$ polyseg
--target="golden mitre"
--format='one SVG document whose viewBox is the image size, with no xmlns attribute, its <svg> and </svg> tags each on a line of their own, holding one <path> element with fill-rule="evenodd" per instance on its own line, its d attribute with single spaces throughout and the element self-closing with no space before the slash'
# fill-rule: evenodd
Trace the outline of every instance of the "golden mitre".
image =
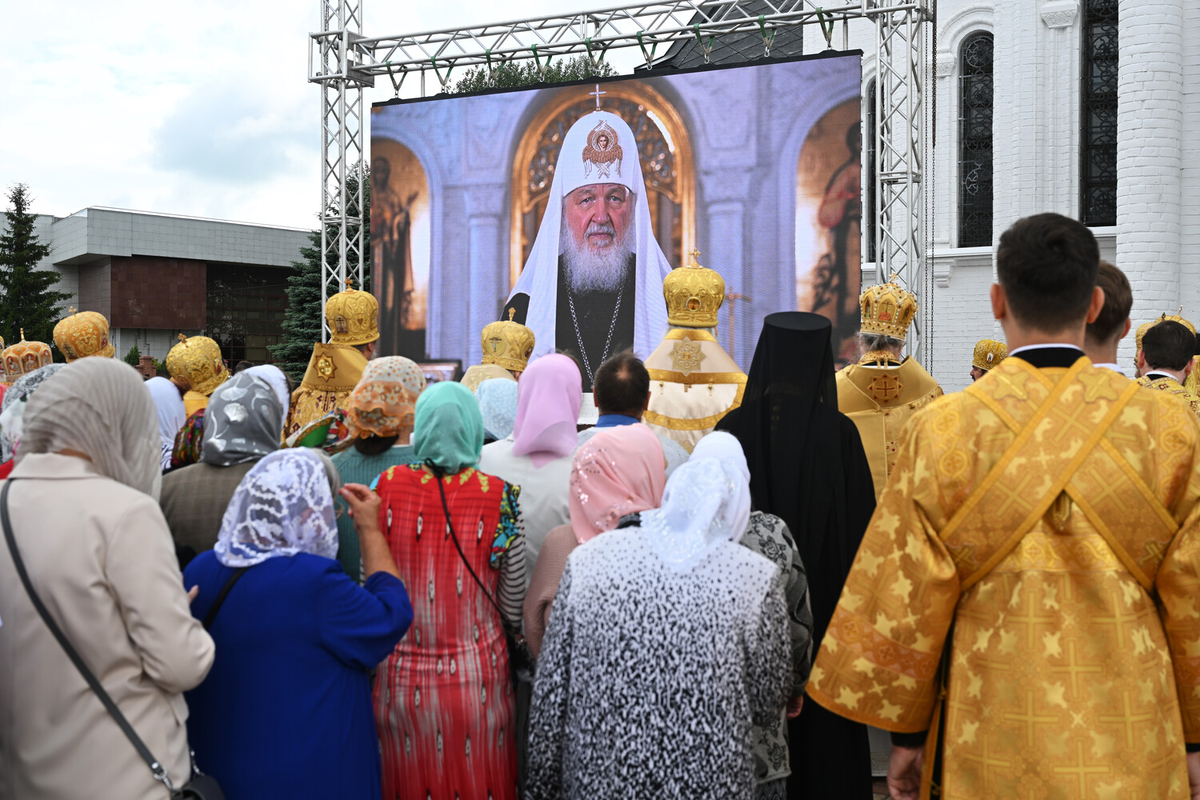
<svg viewBox="0 0 1200 800">
<path fill-rule="evenodd" d="M 668 322 L 670 326 L 701 328 L 714 328 L 718 322 L 718 312 L 725 297 L 725 282 L 716 271 L 700 265 L 697 261 L 700 252 L 696 250 L 691 253 L 691 263 L 687 266 L 673 269 L 663 281 L 663 294 L 668 308 Z"/>
<path fill-rule="evenodd" d="M 1138 351 L 1142 351 L 1142 344 L 1145 333 L 1151 328 L 1163 321 L 1170 321 L 1177 322 L 1183 325 L 1195 336 L 1196 331 L 1195 327 L 1192 323 L 1181 316 L 1182 310 L 1182 305 L 1176 315 L 1168 315 L 1164 312 L 1160 317 L 1149 322 L 1144 323 L 1138 327 L 1135 335 L 1136 347 Z"/>
<path fill-rule="evenodd" d="M 516 310 L 508 308 L 509 320 L 490 323 L 482 330 L 481 341 L 483 355 L 481 363 L 485 365 L 496 365 L 512 372 L 522 372 L 527 368 L 529 359 L 535 347 L 535 335 L 531 329 L 511 320 Z"/>
<path fill-rule="evenodd" d="M 915 296 L 896 284 L 897 275 L 893 275 L 890 282 L 866 288 L 860 296 L 861 316 L 861 330 L 865 333 L 878 334 L 901 340 L 905 339 L 907 331 L 919 308 Z"/>
<path fill-rule="evenodd" d="M 333 344 L 355 346 L 367 344 L 379 339 L 379 308 L 378 301 L 371 293 L 353 289 L 348 278 L 347 289 L 330 297 L 325 304 L 325 314 Z"/>
<path fill-rule="evenodd" d="M 46 343 L 35 341 L 26 341 L 23 329 L 21 329 L 21 341 L 6 348 L 2 353 L 7 380 L 14 382 L 21 377 L 52 363 L 53 358 L 51 349 Z"/>
<path fill-rule="evenodd" d="M 193 391 L 208 396 L 229 377 L 218 345 L 212 338 L 201 336 L 188 337 L 179 333 L 179 343 L 170 350 L 166 358 L 166 367 L 171 377 L 187 379 Z"/>
<path fill-rule="evenodd" d="M 973 357 L 973 367 L 989 371 L 1007 357 L 1008 351 L 1005 343 L 990 339 L 983 339 L 976 344 Z"/>
<path fill-rule="evenodd" d="M 67 362 L 90 356 L 113 357 L 114 349 L 109 337 L 110 333 L 109 323 L 105 317 L 97 312 L 90 311 L 78 312 L 72 307 L 68 316 L 58 322 L 53 330 L 53 337 L 56 345 L 63 353 Z"/>
</svg>

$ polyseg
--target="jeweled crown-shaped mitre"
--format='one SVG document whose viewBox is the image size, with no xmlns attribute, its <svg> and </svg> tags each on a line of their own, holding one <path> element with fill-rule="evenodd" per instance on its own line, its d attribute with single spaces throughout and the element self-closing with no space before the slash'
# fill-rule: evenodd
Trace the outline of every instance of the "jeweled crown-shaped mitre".
<svg viewBox="0 0 1200 800">
<path fill-rule="evenodd" d="M 718 324 L 718 313 L 725 297 L 725 281 L 716 271 L 700 265 L 697 260 L 700 254 L 698 250 L 692 252 L 690 265 L 673 269 L 663 281 L 663 292 L 668 311 L 668 322 L 671 326 L 701 328 L 712 328 Z"/>
<path fill-rule="evenodd" d="M 1195 327 L 1192 323 L 1181 316 L 1182 312 L 1182 306 L 1176 315 L 1167 315 L 1165 312 L 1155 319 L 1151 321 L 1144 323 L 1138 327 L 1135 335 L 1136 349 L 1142 351 L 1142 344 L 1145 333 L 1151 328 L 1163 321 L 1170 321 L 1177 322 L 1183 325 L 1195 336 L 1196 331 Z"/>
<path fill-rule="evenodd" d="M 522 372 L 527 368 L 529 359 L 535 347 L 535 336 L 532 330 L 524 325 L 512 321 L 515 309 L 509 308 L 509 320 L 490 323 L 482 330 L 481 341 L 483 355 L 481 364 L 493 364 L 513 372 Z"/>
<path fill-rule="evenodd" d="M 169 374 L 173 377 L 186 379 L 193 390 L 201 394 L 209 395 L 229 377 L 229 373 L 225 366 L 218 344 L 212 338 L 201 336 L 188 337 L 180 333 L 180 341 L 169 352 L 166 359 L 166 364 Z"/>
<path fill-rule="evenodd" d="M 866 288 L 860 296 L 861 318 L 861 330 L 865 333 L 879 334 L 901 340 L 905 339 L 907 331 L 919 308 L 915 296 L 902 288 L 896 282 L 897 276 L 893 275 L 890 282 Z"/>
<path fill-rule="evenodd" d="M 23 376 L 52 363 L 52 352 L 49 346 L 45 343 L 37 341 L 27 341 L 21 328 L 21 341 L 14 344 L 4 349 L 2 356 L 7 380 L 13 382 Z"/>
<path fill-rule="evenodd" d="M 1007 345 L 1002 342 L 990 339 L 983 339 L 976 344 L 973 356 L 973 367 L 985 370 L 991 370 L 1003 360 L 1008 354 Z"/>
<path fill-rule="evenodd" d="M 348 289 L 336 294 L 328 299 L 325 306 L 325 315 L 331 334 L 331 343 L 354 346 L 366 344 L 379 339 L 379 305 L 375 297 L 370 293 L 349 288 L 349 280 L 347 280 Z"/>
<path fill-rule="evenodd" d="M 54 328 L 53 337 L 56 345 L 62 351 L 67 363 L 89 356 L 114 357 L 114 347 L 110 340 L 110 330 L 108 321 L 101 313 L 90 311 L 76 312 L 72 308 L 69 316 L 59 321 Z"/>
</svg>

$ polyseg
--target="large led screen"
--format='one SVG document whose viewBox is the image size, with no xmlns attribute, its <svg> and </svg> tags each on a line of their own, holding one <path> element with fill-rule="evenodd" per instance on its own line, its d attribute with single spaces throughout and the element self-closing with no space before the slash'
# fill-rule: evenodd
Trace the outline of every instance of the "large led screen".
<svg viewBox="0 0 1200 800">
<path fill-rule="evenodd" d="M 482 327 L 510 314 L 535 330 L 537 353 L 570 350 L 595 369 L 604 356 L 631 347 L 644 358 L 658 345 L 667 327 L 661 280 L 669 270 L 696 260 L 722 274 L 728 298 L 721 310 L 717 338 L 744 369 L 748 368 L 764 315 L 783 310 L 816 311 L 833 320 L 836 353 L 858 328 L 861 205 L 860 52 L 684 71 L 650 72 L 617 80 L 387 102 L 373 107 L 371 117 L 373 286 L 381 302 L 381 353 L 424 359 L 461 359 L 465 366 L 480 362 Z"/>
</svg>

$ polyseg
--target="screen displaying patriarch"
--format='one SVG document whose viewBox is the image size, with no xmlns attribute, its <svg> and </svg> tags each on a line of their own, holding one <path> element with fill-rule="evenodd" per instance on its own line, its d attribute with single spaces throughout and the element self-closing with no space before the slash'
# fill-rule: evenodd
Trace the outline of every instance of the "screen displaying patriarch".
<svg viewBox="0 0 1200 800">
<path fill-rule="evenodd" d="M 458 360 L 464 365 L 480 363 L 482 327 L 509 315 L 534 330 L 537 354 L 565 349 L 581 354 L 590 372 L 604 356 L 630 347 L 645 357 L 667 331 L 661 279 L 672 269 L 698 263 L 720 272 L 728 293 L 714 334 L 743 369 L 748 368 L 763 317 L 782 310 L 815 311 L 833 320 L 836 350 L 857 331 L 861 274 L 863 202 L 861 53 L 854 52 L 690 70 L 650 71 L 630 77 L 376 104 L 371 119 L 371 230 L 373 287 L 381 302 L 381 352 L 425 361 Z"/>
</svg>

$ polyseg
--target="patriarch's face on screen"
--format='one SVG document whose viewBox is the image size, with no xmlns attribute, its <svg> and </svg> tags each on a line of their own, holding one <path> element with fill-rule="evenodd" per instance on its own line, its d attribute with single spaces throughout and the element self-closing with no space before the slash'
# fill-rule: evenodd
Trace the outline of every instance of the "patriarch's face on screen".
<svg viewBox="0 0 1200 800">
<path fill-rule="evenodd" d="M 632 218 L 635 196 L 623 184 L 592 184 L 579 187 L 567 195 L 564 204 L 565 225 L 574 241 L 576 249 L 595 255 L 606 254 L 623 243 Z"/>
</svg>

